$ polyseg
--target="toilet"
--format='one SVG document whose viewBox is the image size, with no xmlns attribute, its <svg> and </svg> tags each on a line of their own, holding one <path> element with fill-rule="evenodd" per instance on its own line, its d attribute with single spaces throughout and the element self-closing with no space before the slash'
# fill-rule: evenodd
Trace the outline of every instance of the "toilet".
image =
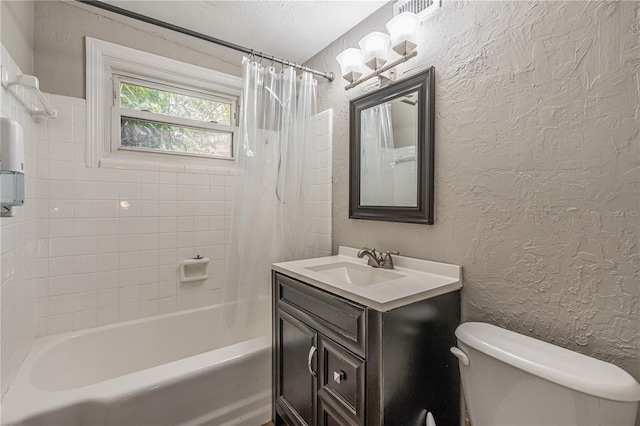
<svg viewBox="0 0 640 426">
<path fill-rule="evenodd" d="M 634 425 L 640 396 L 640 385 L 625 371 L 614 365 L 541 341 L 485 323 L 469 322 L 459 326 L 455 332 L 459 346 L 451 348 L 451 352 L 458 358 L 465 399 L 472 426 L 567 425 L 583 426 L 592 425 Z"/>
</svg>

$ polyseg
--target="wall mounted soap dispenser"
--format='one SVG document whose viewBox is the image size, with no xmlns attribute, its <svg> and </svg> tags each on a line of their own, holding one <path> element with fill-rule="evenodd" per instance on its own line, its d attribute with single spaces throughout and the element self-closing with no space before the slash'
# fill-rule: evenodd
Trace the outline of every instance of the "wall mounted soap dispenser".
<svg viewBox="0 0 640 426">
<path fill-rule="evenodd" d="M 12 206 L 22 206 L 24 202 L 24 153 L 23 130 L 19 123 L 14 120 L 1 116 L 0 121 L 0 210 L 2 216 L 12 216 Z"/>
</svg>

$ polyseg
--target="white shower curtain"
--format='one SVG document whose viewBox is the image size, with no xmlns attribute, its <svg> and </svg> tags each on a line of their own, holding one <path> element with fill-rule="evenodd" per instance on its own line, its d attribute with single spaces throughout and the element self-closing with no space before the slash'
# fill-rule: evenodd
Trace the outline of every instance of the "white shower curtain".
<svg viewBox="0 0 640 426">
<path fill-rule="evenodd" d="M 362 111 L 361 122 L 361 178 L 361 204 L 371 206 L 392 206 L 395 202 L 395 175 L 394 171 L 395 163 L 395 151 L 391 110 L 391 103 L 387 102 Z"/>
<path fill-rule="evenodd" d="M 233 198 L 224 292 L 225 301 L 246 300 L 263 298 L 267 304 L 270 293 L 271 263 L 311 257 L 311 233 L 304 228 L 309 222 L 310 207 L 304 188 L 308 183 L 305 171 L 309 169 L 311 133 L 311 118 L 316 112 L 317 83 L 309 72 L 296 77 L 295 69 L 288 68 L 277 74 L 274 68 L 265 68 L 243 57 L 243 84 Z M 242 327 L 257 321 L 268 322 L 269 318 L 257 318 L 254 310 L 241 306 L 225 311 L 225 323 L 230 327 Z"/>
</svg>

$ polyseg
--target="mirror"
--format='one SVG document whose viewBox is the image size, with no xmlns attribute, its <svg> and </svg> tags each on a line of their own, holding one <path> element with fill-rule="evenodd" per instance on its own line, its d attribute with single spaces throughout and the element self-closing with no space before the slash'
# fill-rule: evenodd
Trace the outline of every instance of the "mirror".
<svg viewBox="0 0 640 426">
<path fill-rule="evenodd" d="M 434 126 L 434 67 L 423 72 L 353 100 L 350 104 L 350 218 L 428 224 L 433 224 Z"/>
</svg>

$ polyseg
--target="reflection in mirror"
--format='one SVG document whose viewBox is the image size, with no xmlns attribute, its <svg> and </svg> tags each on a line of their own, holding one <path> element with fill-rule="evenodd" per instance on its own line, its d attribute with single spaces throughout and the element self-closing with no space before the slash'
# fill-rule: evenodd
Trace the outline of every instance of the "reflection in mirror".
<svg viewBox="0 0 640 426">
<path fill-rule="evenodd" d="M 418 90 L 361 111 L 361 136 L 360 205 L 367 206 L 417 207 L 417 166 L 416 157 L 418 138 Z"/>
</svg>

